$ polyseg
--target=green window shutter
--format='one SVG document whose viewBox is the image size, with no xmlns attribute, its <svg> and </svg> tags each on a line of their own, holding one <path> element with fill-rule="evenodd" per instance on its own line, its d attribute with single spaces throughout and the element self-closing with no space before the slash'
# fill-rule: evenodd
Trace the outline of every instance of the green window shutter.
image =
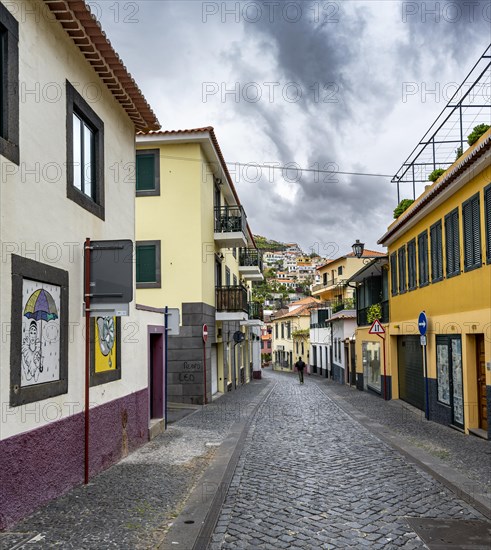
<svg viewBox="0 0 491 550">
<path fill-rule="evenodd" d="M 136 159 L 136 191 L 150 191 L 156 189 L 155 159 L 155 155 L 151 153 L 137 154 Z"/>
<path fill-rule="evenodd" d="M 431 250 L 431 272 L 432 282 L 436 282 L 442 279 L 443 275 L 443 267 L 442 244 L 442 224 L 440 220 L 430 228 Z"/>
<path fill-rule="evenodd" d="M 429 280 L 428 265 L 428 236 L 426 231 L 418 235 L 418 251 L 419 273 L 419 285 L 421 286 L 427 284 Z"/>
<path fill-rule="evenodd" d="M 404 246 L 399 249 L 398 253 L 399 259 L 398 257 L 399 263 L 399 292 L 402 293 L 406 291 L 406 250 Z"/>
<path fill-rule="evenodd" d="M 408 262 L 408 288 L 412 289 L 416 288 L 416 243 L 415 238 L 409 242 L 407 246 Z"/>
<path fill-rule="evenodd" d="M 397 274 L 397 256 L 396 252 L 395 252 L 391 254 L 390 259 L 391 282 L 391 291 L 392 295 L 396 295 L 398 293 Z"/>
<path fill-rule="evenodd" d="M 156 245 L 138 245 L 136 248 L 136 283 L 152 283 L 157 281 L 156 249 Z"/>
<path fill-rule="evenodd" d="M 485 227 L 486 249 L 486 260 L 488 264 L 491 263 L 491 184 L 484 189 L 485 216 Z"/>
<path fill-rule="evenodd" d="M 479 194 L 477 194 L 464 203 L 462 207 L 463 211 L 464 241 L 464 268 L 467 270 L 481 266 L 481 243 L 479 209 L 480 204 L 479 199 Z"/>
<path fill-rule="evenodd" d="M 446 262 L 446 270 L 447 276 L 452 275 L 456 275 L 460 273 L 460 256 L 459 233 L 459 222 L 458 209 L 456 209 L 445 216 L 445 240 Z"/>
</svg>

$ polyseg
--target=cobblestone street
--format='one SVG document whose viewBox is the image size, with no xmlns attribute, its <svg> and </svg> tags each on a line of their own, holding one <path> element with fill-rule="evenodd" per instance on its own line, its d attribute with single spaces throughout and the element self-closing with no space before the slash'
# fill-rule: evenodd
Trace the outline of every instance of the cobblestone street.
<svg viewBox="0 0 491 550">
<path fill-rule="evenodd" d="M 484 519 L 482 515 L 457 497 L 429 475 L 408 462 L 340 409 L 319 387 L 317 383 L 309 379 L 301 386 L 294 375 L 267 372 L 267 377 L 278 383 L 267 401 L 263 403 L 251 427 L 210 544 L 210 550 L 245 548 L 252 549 L 306 548 L 403 548 L 408 549 L 427 548 L 405 520 L 406 516 L 463 520 Z"/>
</svg>

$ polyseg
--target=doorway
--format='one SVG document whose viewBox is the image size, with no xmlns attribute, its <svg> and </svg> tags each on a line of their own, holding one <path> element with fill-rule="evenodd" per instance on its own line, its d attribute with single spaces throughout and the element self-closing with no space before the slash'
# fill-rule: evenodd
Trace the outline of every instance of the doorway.
<svg viewBox="0 0 491 550">
<path fill-rule="evenodd" d="M 164 334 L 150 334 L 149 367 L 149 381 L 150 419 L 160 419 L 164 417 L 164 393 L 165 389 L 164 370 Z"/>
<path fill-rule="evenodd" d="M 451 424 L 461 428 L 464 427 L 463 379 L 462 370 L 462 347 L 460 335 L 436 336 L 437 354 L 437 398 L 439 402 L 449 406 L 451 411 Z"/>
<path fill-rule="evenodd" d="M 425 401 L 425 385 L 424 381 L 422 348 L 419 336 L 398 336 L 397 342 L 398 346 L 397 355 L 398 362 L 399 398 L 422 410 L 424 409 Z"/>
<path fill-rule="evenodd" d="M 476 355 L 477 377 L 477 389 L 478 393 L 477 397 L 479 416 L 479 428 L 487 432 L 488 428 L 487 401 L 486 372 L 484 342 L 484 334 L 475 335 L 476 341 Z"/>
</svg>

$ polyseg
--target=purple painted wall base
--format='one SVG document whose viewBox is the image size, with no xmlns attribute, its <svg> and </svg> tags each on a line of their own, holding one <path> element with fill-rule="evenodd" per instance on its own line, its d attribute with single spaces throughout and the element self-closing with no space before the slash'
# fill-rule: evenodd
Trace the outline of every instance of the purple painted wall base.
<svg viewBox="0 0 491 550">
<path fill-rule="evenodd" d="M 0 441 L 0 530 L 4 530 L 49 501 L 65 493 L 75 486 L 82 483 L 84 478 L 84 414 L 80 413 L 28 432 Z M 148 441 L 148 390 L 146 389 L 91 409 L 90 426 L 90 475 L 93 476 L 114 464 L 132 451 Z"/>
</svg>

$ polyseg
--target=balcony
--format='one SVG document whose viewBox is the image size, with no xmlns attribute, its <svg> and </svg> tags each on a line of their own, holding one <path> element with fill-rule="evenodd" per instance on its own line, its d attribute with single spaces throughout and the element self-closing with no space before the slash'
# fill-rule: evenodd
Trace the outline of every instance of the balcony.
<svg viewBox="0 0 491 550">
<path fill-rule="evenodd" d="M 262 256 L 261 252 L 257 249 L 241 248 L 239 252 L 239 272 L 246 280 L 255 281 L 260 281 L 264 280 L 262 272 L 263 269 Z"/>
<path fill-rule="evenodd" d="M 338 277 L 334 277 L 332 278 L 328 278 L 320 284 L 313 285 L 312 290 L 312 294 L 317 294 L 333 289 L 338 286 L 343 285 L 347 279 L 342 279 Z"/>
<path fill-rule="evenodd" d="M 247 246 L 247 225 L 245 212 L 242 206 L 224 206 L 215 208 L 214 239 L 217 245 L 222 248 L 234 248 Z"/>
<path fill-rule="evenodd" d="M 248 320 L 240 323 L 241 325 L 252 326 L 263 326 L 263 308 L 261 303 L 255 302 L 248 302 Z"/>
<path fill-rule="evenodd" d="M 357 310 L 357 323 L 359 327 L 365 326 L 369 326 L 373 323 L 368 320 L 368 312 L 371 306 Z M 379 321 L 383 324 L 389 322 L 389 301 L 384 301 L 379 304 L 381 307 L 381 315 Z"/>
<path fill-rule="evenodd" d="M 346 299 L 341 302 L 337 302 L 333 304 L 332 309 L 332 314 L 334 314 L 340 311 L 345 310 L 355 309 L 356 305 L 353 299 L 347 298 L 349 299 Z"/>
<path fill-rule="evenodd" d="M 247 289 L 241 285 L 229 286 L 216 287 L 216 321 L 244 321 L 248 320 L 249 305 L 248 302 Z"/>
</svg>

